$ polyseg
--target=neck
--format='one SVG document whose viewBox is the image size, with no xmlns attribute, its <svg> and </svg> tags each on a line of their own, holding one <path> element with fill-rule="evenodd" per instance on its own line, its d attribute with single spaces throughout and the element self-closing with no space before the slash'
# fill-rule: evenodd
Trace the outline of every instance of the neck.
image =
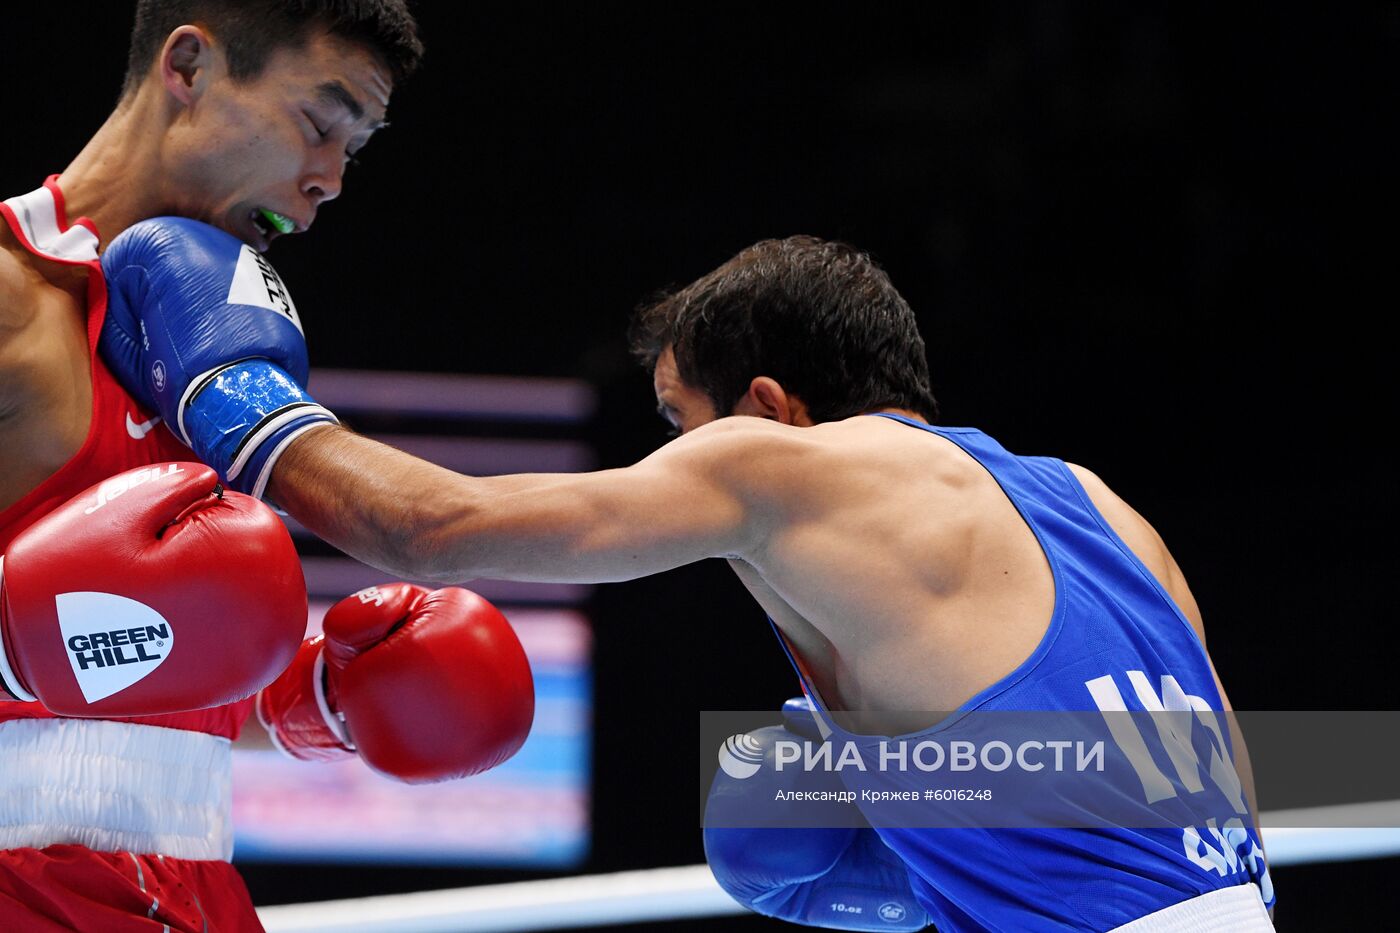
<svg viewBox="0 0 1400 933">
<path fill-rule="evenodd" d="M 165 123 L 154 113 L 147 92 L 143 88 L 136 100 L 120 104 L 59 178 L 70 220 L 86 215 L 95 222 L 105 243 L 136 222 L 163 213 L 161 142 Z"/>
</svg>

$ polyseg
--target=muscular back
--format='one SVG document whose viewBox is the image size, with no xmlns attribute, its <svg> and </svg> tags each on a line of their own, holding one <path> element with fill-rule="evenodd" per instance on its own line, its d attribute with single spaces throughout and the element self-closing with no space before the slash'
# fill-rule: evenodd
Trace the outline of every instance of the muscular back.
<svg viewBox="0 0 1400 933">
<path fill-rule="evenodd" d="M 91 379 L 85 321 L 86 269 L 38 261 L 17 242 L 6 226 L 0 222 L 0 510 L 14 503 L 67 462 L 82 447 L 91 419 Z"/>
<path fill-rule="evenodd" d="M 797 429 L 772 426 L 800 449 L 783 481 L 779 513 L 766 540 L 742 560 L 730 559 L 735 571 L 784 632 L 827 702 L 840 709 L 950 711 L 984 688 L 1006 676 L 1030 655 L 1049 627 L 1054 605 L 1054 585 L 1048 562 L 1029 527 L 989 473 L 951 441 L 883 418 L 861 418 Z M 1087 470 L 1071 466 L 1098 509 L 1164 585 L 1201 633 L 1199 613 L 1174 562 L 1151 527 Z"/>
</svg>

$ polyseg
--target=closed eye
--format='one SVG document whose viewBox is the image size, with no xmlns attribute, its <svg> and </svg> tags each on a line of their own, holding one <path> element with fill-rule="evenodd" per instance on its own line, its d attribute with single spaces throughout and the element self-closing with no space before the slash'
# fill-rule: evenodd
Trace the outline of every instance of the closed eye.
<svg viewBox="0 0 1400 933">
<path fill-rule="evenodd" d="M 323 129 L 314 116 L 308 112 L 302 112 L 308 123 L 319 138 L 325 139 L 330 131 Z"/>
</svg>

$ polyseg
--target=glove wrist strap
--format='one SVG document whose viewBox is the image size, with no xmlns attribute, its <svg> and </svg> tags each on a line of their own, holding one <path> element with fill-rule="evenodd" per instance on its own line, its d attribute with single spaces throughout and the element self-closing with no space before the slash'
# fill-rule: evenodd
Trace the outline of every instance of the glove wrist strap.
<svg viewBox="0 0 1400 933">
<path fill-rule="evenodd" d="M 232 489 L 261 498 L 277 459 L 295 437 L 316 426 L 340 423 L 336 417 L 305 392 L 292 377 L 274 363 L 264 359 L 248 359 L 208 372 L 192 382 L 182 401 L 176 430 L 203 460 L 215 468 Z"/>
<path fill-rule="evenodd" d="M 356 746 L 350 738 L 343 714 L 333 711 L 326 690 L 326 675 L 324 647 L 317 654 L 313 665 L 312 678 L 314 696 L 318 709 L 327 728 L 348 751 L 356 751 Z"/>
<path fill-rule="evenodd" d="M 260 692 L 255 705 L 256 714 L 275 747 L 286 756 L 303 761 L 339 761 L 354 754 L 354 746 L 347 741 L 347 730 L 334 708 L 332 692 L 327 689 L 326 671 L 321 635 L 306 641 L 291 664 L 278 679 Z"/>
</svg>

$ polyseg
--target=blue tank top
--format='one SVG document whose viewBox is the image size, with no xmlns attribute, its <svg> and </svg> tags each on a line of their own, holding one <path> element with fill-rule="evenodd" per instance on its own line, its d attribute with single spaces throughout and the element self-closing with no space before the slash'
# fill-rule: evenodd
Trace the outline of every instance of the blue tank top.
<svg viewBox="0 0 1400 933">
<path fill-rule="evenodd" d="M 874 823 L 885 843 L 905 860 L 916 896 L 942 930 L 1108 930 L 1192 897 L 1240 884 L 1256 883 L 1270 908 L 1275 898 L 1254 822 L 1243 812 L 1227 725 L 1210 712 L 1224 709 L 1204 650 L 1192 627 L 1167 592 L 1102 517 L 1063 460 L 1012 455 L 978 429 L 933 427 L 899 416 L 880 414 L 956 443 L 992 475 L 1034 533 L 1054 574 L 1055 603 L 1049 628 L 1032 654 L 1011 673 L 971 698 L 953 714 L 928 730 L 897 737 L 906 742 L 930 740 L 946 746 L 984 711 L 1092 711 L 1099 721 L 1114 719 L 1099 712 L 1185 710 L 1210 727 L 1229 758 L 1182 770 L 1149 726 L 1133 732 L 1108 752 L 1132 763 L 1139 780 L 1094 792 L 1115 795 L 1115 811 L 1138 806 L 1145 818 L 1137 824 L 1130 817 L 1101 828 L 942 828 L 905 828 Z M 806 690 L 835 740 L 855 743 L 871 761 L 875 742 L 887 738 L 849 733 L 832 720 L 780 634 Z M 1176 802 L 1193 801 L 1192 812 L 1242 813 L 1240 820 L 1216 820 L 1182 829 L 1185 821 L 1164 824 L 1157 816 Z M 907 772 L 878 778 L 884 788 L 927 788 L 927 775 Z M 1075 806 L 1072 795 L 1084 793 L 1085 777 L 1060 786 L 1047 782 L 1046 795 L 1064 794 L 1063 806 Z"/>
</svg>

